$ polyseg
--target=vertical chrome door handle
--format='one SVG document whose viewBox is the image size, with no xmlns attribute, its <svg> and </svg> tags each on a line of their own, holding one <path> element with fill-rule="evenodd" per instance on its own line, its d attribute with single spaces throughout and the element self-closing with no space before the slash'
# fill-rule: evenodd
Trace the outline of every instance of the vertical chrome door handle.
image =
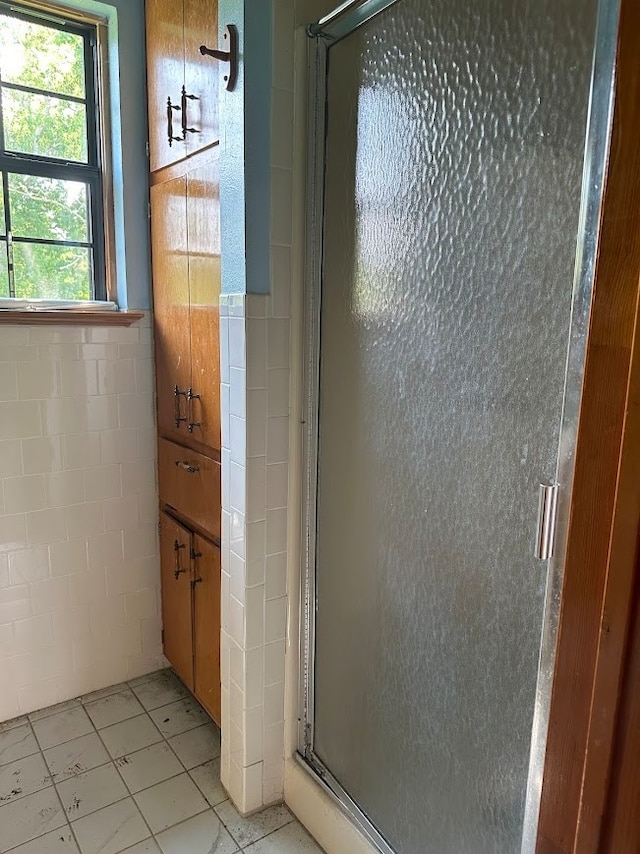
<svg viewBox="0 0 640 854">
<path fill-rule="evenodd" d="M 545 560 L 549 559 L 553 556 L 556 525 L 558 484 L 548 485 L 540 484 L 537 533 L 536 537 L 535 556 L 540 559 Z"/>
</svg>

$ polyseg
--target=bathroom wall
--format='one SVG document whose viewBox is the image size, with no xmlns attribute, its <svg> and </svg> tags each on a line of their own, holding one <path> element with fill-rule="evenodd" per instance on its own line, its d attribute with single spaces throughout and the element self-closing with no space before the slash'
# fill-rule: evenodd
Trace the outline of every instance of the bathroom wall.
<svg viewBox="0 0 640 854">
<path fill-rule="evenodd" d="M 157 526 L 156 452 L 151 322 L 147 311 L 144 320 L 129 327 L 0 325 L 0 687 L 0 721 L 162 667 Z M 126 307 L 148 309 L 150 304 L 144 41 L 144 0 L 113 0 L 112 5 L 85 0 L 67 0 L 65 5 L 106 15 L 109 21 L 110 63 L 113 121 L 115 213 L 118 235 L 118 299 Z"/>
<path fill-rule="evenodd" d="M 0 638 L 0 721 L 161 667 L 156 481 L 151 322 L 148 315 L 133 327 L 0 326 Z"/>
</svg>

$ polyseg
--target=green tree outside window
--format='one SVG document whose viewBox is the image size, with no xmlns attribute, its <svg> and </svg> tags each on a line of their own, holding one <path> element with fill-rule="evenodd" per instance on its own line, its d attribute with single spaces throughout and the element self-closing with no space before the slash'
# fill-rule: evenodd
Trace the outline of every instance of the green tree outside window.
<svg viewBox="0 0 640 854">
<path fill-rule="evenodd" d="M 95 215 L 102 202 L 97 146 L 95 93 L 87 91 L 86 81 L 94 82 L 94 69 L 91 65 L 91 29 L 71 23 L 64 28 L 35 20 L 0 5 L 0 90 L 2 117 L 0 151 L 3 190 L 0 201 L 0 296 L 74 300 L 94 299 L 94 269 L 103 235 L 95 233 L 98 220 Z M 10 225 L 12 248 L 6 236 Z"/>
</svg>

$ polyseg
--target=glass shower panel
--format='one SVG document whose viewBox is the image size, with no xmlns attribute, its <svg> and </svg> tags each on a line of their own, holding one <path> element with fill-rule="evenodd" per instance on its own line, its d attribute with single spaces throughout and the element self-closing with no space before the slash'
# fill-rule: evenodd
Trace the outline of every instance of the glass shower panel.
<svg viewBox="0 0 640 854">
<path fill-rule="evenodd" d="M 574 274 L 597 7 L 597 0 L 400 0 L 328 49 L 326 168 L 320 350 L 313 751 L 398 854 L 504 854 L 520 851 L 547 566 L 533 557 L 539 484 L 553 482 L 556 469 Z"/>
</svg>

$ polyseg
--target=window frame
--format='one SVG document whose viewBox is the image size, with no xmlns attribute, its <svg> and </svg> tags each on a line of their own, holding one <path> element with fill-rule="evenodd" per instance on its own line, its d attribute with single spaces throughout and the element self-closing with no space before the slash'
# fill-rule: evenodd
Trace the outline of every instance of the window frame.
<svg viewBox="0 0 640 854">
<path fill-rule="evenodd" d="M 100 18 L 75 12 L 52 3 L 28 2 L 12 2 L 0 0 L 0 12 L 22 20 L 83 37 L 83 49 L 85 97 L 81 99 L 41 89 L 3 82 L 3 88 L 15 91 L 32 92 L 84 104 L 87 141 L 87 163 L 5 150 L 2 114 L 0 109 L 0 190 L 3 194 L 7 234 L 0 237 L 0 251 L 6 251 L 7 270 L 11 271 L 11 245 L 19 242 L 42 245 L 79 246 L 90 250 L 90 298 L 86 300 L 49 299 L 45 300 L 23 300 L 14 294 L 1 300 L 8 309 L 21 310 L 43 306 L 54 311 L 57 307 L 96 310 L 118 308 L 112 300 L 115 292 L 113 237 L 114 232 L 112 195 L 108 63 L 106 54 L 107 30 L 105 22 Z M 9 236 L 11 226 L 8 181 L 8 173 L 81 181 L 87 185 L 90 200 L 87 222 L 89 241 L 83 242 Z"/>
</svg>

